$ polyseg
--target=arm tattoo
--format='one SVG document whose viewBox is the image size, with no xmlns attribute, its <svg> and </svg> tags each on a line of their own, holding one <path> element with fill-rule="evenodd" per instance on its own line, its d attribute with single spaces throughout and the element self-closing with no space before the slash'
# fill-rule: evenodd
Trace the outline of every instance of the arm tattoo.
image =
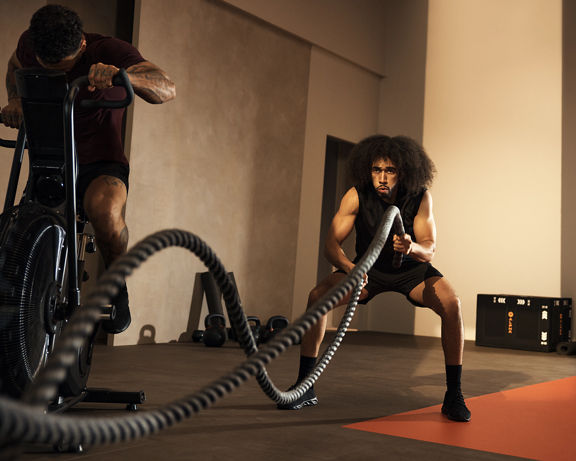
<svg viewBox="0 0 576 461">
<path fill-rule="evenodd" d="M 113 71 L 109 68 L 104 68 L 106 69 L 101 69 L 97 70 L 94 76 L 97 79 L 103 78 L 106 79 L 112 79 L 114 75 L 113 76 Z"/>
<path fill-rule="evenodd" d="M 104 180 L 107 185 L 114 186 L 119 186 L 123 183 L 121 181 L 116 178 L 112 176 L 104 176 Z"/>
<path fill-rule="evenodd" d="M 175 96 L 175 85 L 164 71 L 153 64 L 146 61 L 130 67 L 127 71 L 134 88 L 135 93 L 150 103 L 157 104 L 172 100 Z"/>
</svg>

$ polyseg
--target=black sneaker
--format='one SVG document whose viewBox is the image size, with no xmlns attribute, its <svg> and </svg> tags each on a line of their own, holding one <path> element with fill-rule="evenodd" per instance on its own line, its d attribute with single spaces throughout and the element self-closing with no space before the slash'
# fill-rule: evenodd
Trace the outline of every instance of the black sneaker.
<svg viewBox="0 0 576 461">
<path fill-rule="evenodd" d="M 447 391 L 445 395 L 444 401 L 442 407 L 442 413 L 448 418 L 452 420 L 462 422 L 466 422 L 470 421 L 471 417 L 471 413 L 468 409 L 466 405 L 462 394 L 460 391 L 454 392 L 449 392 Z"/>
<path fill-rule="evenodd" d="M 131 317 L 129 307 L 128 293 L 126 285 L 123 285 L 118 294 L 112 301 L 112 303 L 116 309 L 116 314 L 114 320 L 106 320 L 101 323 L 102 329 L 109 334 L 117 334 L 126 330 L 129 326 L 131 322 Z"/>
<path fill-rule="evenodd" d="M 278 404 L 277 407 L 278 409 L 287 410 L 297 410 L 301 409 L 306 406 L 314 406 L 318 404 L 318 400 L 315 394 L 313 386 L 309 389 L 303 395 L 303 396 L 291 403 L 285 404 Z M 296 384 L 289 388 L 290 391 L 295 388 Z"/>
</svg>

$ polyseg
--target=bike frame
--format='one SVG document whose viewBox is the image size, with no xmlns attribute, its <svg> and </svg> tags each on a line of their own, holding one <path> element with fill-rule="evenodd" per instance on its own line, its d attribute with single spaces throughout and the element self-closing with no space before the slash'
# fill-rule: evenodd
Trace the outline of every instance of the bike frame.
<svg viewBox="0 0 576 461">
<path fill-rule="evenodd" d="M 74 140 L 74 106 L 80 88 L 90 85 L 87 77 L 80 77 L 72 82 L 66 92 L 62 106 L 64 150 L 63 160 L 65 188 L 65 213 L 67 237 L 67 253 L 69 257 L 67 262 L 68 282 L 68 305 L 66 310 L 67 317 L 81 305 L 80 287 L 78 231 L 76 185 L 78 172 L 76 146 Z M 8 186 L 3 211 L 7 212 L 14 207 L 18 183 L 25 149 L 27 145 L 27 138 L 25 126 L 26 116 L 19 130 L 16 142 L 12 141 L 0 140 L 0 146 L 15 148 Z M 125 70 L 121 69 L 114 79 L 114 84 L 125 88 L 127 95 L 123 100 L 115 101 L 104 101 L 84 100 L 77 103 L 84 108 L 95 108 L 99 107 L 112 108 L 121 108 L 130 105 L 134 98 L 134 93 Z M 33 182 L 34 176 L 31 166 L 25 193 L 32 197 L 36 197 L 35 186 Z M 50 72 L 45 72 L 41 75 L 58 75 Z M 49 167 L 58 169 L 58 165 L 52 165 Z"/>
</svg>

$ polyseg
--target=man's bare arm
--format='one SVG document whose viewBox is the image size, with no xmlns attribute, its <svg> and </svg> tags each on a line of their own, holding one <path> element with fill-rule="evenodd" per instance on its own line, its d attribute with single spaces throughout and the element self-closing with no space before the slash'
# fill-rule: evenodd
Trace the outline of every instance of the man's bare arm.
<svg viewBox="0 0 576 461">
<path fill-rule="evenodd" d="M 147 61 L 143 61 L 126 69 L 127 74 L 134 89 L 134 92 L 146 101 L 153 104 L 159 104 L 169 101 L 175 97 L 175 85 L 164 71 L 155 65 Z M 90 83 L 89 90 L 112 88 L 112 79 L 120 71 L 116 66 L 98 63 L 91 66 L 88 76 Z"/>
<path fill-rule="evenodd" d="M 424 195 L 417 214 L 414 220 L 414 232 L 417 242 L 412 241 L 411 237 L 408 233 L 403 236 L 394 235 L 394 250 L 406 254 L 410 254 L 413 259 L 422 262 L 430 262 L 433 258 L 436 247 L 436 229 L 432 209 L 432 198 L 430 192 L 426 191 Z"/>
<path fill-rule="evenodd" d="M 176 94 L 175 85 L 165 72 L 157 66 L 147 61 L 145 61 L 125 69 L 134 88 L 135 93 L 148 102 L 154 104 L 160 104 L 174 99 Z"/>
<path fill-rule="evenodd" d="M 17 90 L 15 75 L 15 71 L 22 67 L 17 57 L 14 51 L 8 63 L 6 77 L 6 85 L 8 100 L 8 105 L 3 108 L 1 112 L 4 125 L 14 128 L 18 128 L 20 126 L 22 118 L 21 102 Z"/>
<path fill-rule="evenodd" d="M 339 209 L 333 219 L 326 238 L 325 249 L 325 256 L 334 266 L 348 273 L 355 265 L 346 255 L 341 246 L 344 241 L 350 234 L 354 226 L 355 219 L 356 219 L 359 207 L 359 200 L 357 192 L 355 188 L 350 188 L 342 199 Z"/>
</svg>

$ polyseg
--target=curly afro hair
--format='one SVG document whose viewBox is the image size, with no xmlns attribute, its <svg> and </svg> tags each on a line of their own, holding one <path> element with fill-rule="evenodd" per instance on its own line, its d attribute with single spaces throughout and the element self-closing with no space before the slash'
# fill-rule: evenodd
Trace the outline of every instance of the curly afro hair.
<svg viewBox="0 0 576 461">
<path fill-rule="evenodd" d="M 79 49 L 82 38 L 82 23 L 77 13 L 63 6 L 54 4 L 50 4 L 41 8 L 35 12 L 31 19 L 29 29 L 31 36 L 35 53 L 44 62 L 50 64 L 56 64 L 64 58 L 73 54 Z"/>
<path fill-rule="evenodd" d="M 371 172 L 373 163 L 380 159 L 390 160 L 397 167 L 399 183 L 407 193 L 416 193 L 431 186 L 436 170 L 432 161 L 421 146 L 411 138 L 404 136 L 391 137 L 384 135 L 374 135 L 360 141 L 351 151 L 349 168 L 353 181 L 360 186 L 364 187 L 372 184 Z"/>
</svg>

